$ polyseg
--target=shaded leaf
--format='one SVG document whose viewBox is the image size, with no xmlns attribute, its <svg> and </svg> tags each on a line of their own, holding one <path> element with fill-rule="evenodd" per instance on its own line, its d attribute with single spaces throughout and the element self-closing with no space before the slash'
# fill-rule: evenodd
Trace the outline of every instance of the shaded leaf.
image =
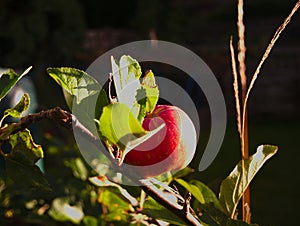
<svg viewBox="0 0 300 226">
<path fill-rule="evenodd" d="M 51 188 L 44 175 L 41 171 L 39 167 L 34 164 L 31 159 L 30 159 L 22 152 L 16 152 L 12 155 L 7 155 L 6 158 L 6 168 L 8 177 L 10 178 L 15 182 L 18 187 L 25 188 L 35 188 L 44 190 L 49 191 L 51 191 Z"/>
<path fill-rule="evenodd" d="M 226 224 L 226 226 L 259 226 L 256 224 L 249 224 L 240 220 L 228 220 Z"/>
<path fill-rule="evenodd" d="M 117 194 L 114 192 L 108 189 L 103 189 L 99 196 L 98 201 L 107 207 L 108 211 L 108 213 L 107 214 L 103 214 L 102 217 L 105 221 L 109 222 L 116 221 L 121 221 L 128 222 L 130 218 L 129 216 L 129 212 L 133 212 L 134 210 L 130 203 L 119 194 Z"/>
<path fill-rule="evenodd" d="M 98 226 L 98 219 L 92 216 L 85 216 L 83 219 L 83 224 L 86 226 Z"/>
<path fill-rule="evenodd" d="M 159 92 L 157 84 L 156 84 L 154 75 L 152 71 L 150 69 L 145 75 L 142 82 L 142 86 L 146 91 L 146 111 L 147 113 L 151 113 L 154 109 L 156 105 L 159 98 Z"/>
<path fill-rule="evenodd" d="M 140 87 L 140 88 L 136 90 L 136 96 L 135 96 L 137 103 L 139 106 L 139 111 L 137 117 L 137 119 L 141 122 L 142 122 L 147 113 L 147 97 L 146 90 L 142 87 Z"/>
<path fill-rule="evenodd" d="M 48 212 L 49 216 L 50 216 L 55 220 L 61 222 L 65 222 L 69 221 L 75 224 L 80 224 L 80 223 L 84 217 L 84 214 L 81 205 L 77 204 L 79 205 L 70 206 L 68 198 L 55 198 L 52 203 L 52 205 Z"/>
<path fill-rule="evenodd" d="M 88 170 L 85 165 L 81 158 L 71 158 L 73 159 L 66 160 L 65 163 L 66 166 L 72 169 L 73 173 L 73 174 L 75 177 L 84 181 L 88 178 L 89 173 Z"/>
<path fill-rule="evenodd" d="M 32 67 L 30 65 L 30 67 L 26 69 L 23 73 L 19 75 L 14 70 L 10 69 L 2 74 L 0 74 L 0 102 L 8 93 L 15 85 L 18 81 L 30 71 Z"/>
<path fill-rule="evenodd" d="M 194 169 L 193 169 L 189 167 L 186 167 L 181 170 L 175 173 L 173 176 L 174 179 L 179 178 L 181 178 L 185 176 L 189 175 L 189 174 L 194 172 Z"/>
<path fill-rule="evenodd" d="M 34 142 L 31 135 L 29 130 L 25 128 L 25 130 L 19 132 L 15 134 L 10 135 L 9 143 L 10 143 L 12 147 L 12 151 L 7 155 L 12 157 L 17 153 L 22 152 L 28 159 L 34 163 L 38 161 L 41 158 L 43 158 L 43 151 L 41 146 L 34 143 Z"/>
<path fill-rule="evenodd" d="M 149 71 L 147 71 L 143 79 L 141 86 L 136 92 L 136 102 L 140 105 L 139 112 L 137 118 L 141 121 L 143 120 L 147 113 L 151 113 L 154 109 L 156 105 L 159 98 L 159 92 L 157 84 L 156 86 L 155 78 L 153 73 L 150 69 Z"/>
<path fill-rule="evenodd" d="M 246 160 L 244 160 L 244 176 L 242 170 L 242 161 L 240 161 L 234 169 L 226 179 L 222 183 L 220 188 L 220 192 L 219 196 L 220 202 L 223 207 L 230 216 L 233 216 L 239 201 L 242 195 L 254 177 L 266 161 L 276 153 L 278 149 L 278 147 L 270 145 L 262 145 L 257 148 L 257 152 Z"/>
<path fill-rule="evenodd" d="M 205 218 L 205 215 L 209 216 L 213 222 L 214 222 L 220 225 L 225 225 L 228 219 L 228 215 L 225 214 L 225 212 L 221 206 L 220 203 L 215 194 L 210 188 L 203 183 L 197 180 L 190 180 L 188 184 L 192 185 L 197 188 L 202 195 L 203 196 L 203 200 L 202 204 L 198 199 L 197 208 L 199 212 L 200 210 L 202 214 Z M 198 216 L 201 218 L 202 220 L 202 216 Z M 190 192 L 193 194 L 191 191 Z"/>
<path fill-rule="evenodd" d="M 201 204 L 206 204 L 211 205 L 220 210 L 223 211 L 223 210 L 218 199 L 213 191 L 206 185 L 200 181 L 196 180 L 192 180 L 188 183 L 195 186 L 196 186 L 202 194 L 204 199 L 204 202 Z"/>
<path fill-rule="evenodd" d="M 159 204 L 153 199 L 150 197 L 144 202 L 142 213 L 143 213 L 155 219 L 166 221 L 174 225 L 186 225 L 186 223 L 180 219 L 177 215 L 173 214 L 172 212 L 168 210 L 164 207 Z"/>
</svg>

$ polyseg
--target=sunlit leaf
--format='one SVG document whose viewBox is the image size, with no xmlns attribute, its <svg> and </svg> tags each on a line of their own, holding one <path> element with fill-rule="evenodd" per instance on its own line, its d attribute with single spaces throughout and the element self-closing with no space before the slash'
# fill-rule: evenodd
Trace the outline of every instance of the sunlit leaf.
<svg viewBox="0 0 300 226">
<path fill-rule="evenodd" d="M 123 55 L 120 60 L 119 65 L 115 62 L 115 58 L 111 57 L 112 68 L 112 72 L 117 98 L 119 103 L 126 104 L 131 111 L 133 115 L 137 118 L 139 111 L 140 106 L 136 101 L 135 97 L 137 91 L 141 86 L 139 79 L 142 73 L 141 68 L 138 62 L 134 59 L 127 55 Z"/>
<path fill-rule="evenodd" d="M 0 102 L 8 93 L 15 85 L 18 81 L 30 71 L 32 67 L 28 67 L 22 74 L 18 75 L 14 70 L 10 69 L 7 71 L 1 74 L 0 75 Z"/>
<path fill-rule="evenodd" d="M 78 205 L 70 205 L 69 202 L 68 198 L 55 198 L 52 203 L 52 205 L 48 212 L 49 216 L 50 216 L 55 220 L 61 222 L 67 222 L 67 221 L 71 222 L 75 224 L 80 224 L 80 223 L 84 217 L 84 214 L 81 205 L 77 204 Z"/>
<path fill-rule="evenodd" d="M 24 93 L 21 99 L 16 106 L 10 109 L 6 109 L 4 112 L 4 113 L 3 117 L 1 121 L 3 121 L 4 118 L 8 116 L 11 116 L 15 118 L 19 118 L 21 117 L 23 112 L 25 112 L 28 108 L 30 104 L 30 98 L 28 94 L 26 93 Z M 1 126 L 1 122 L 0 124 Z"/>
<path fill-rule="evenodd" d="M 278 147 L 270 145 L 262 145 L 257 148 L 257 152 L 246 160 L 244 160 L 244 172 L 242 172 L 242 160 L 238 164 L 226 179 L 222 183 L 220 189 L 220 194 L 219 196 L 220 202 L 223 207 L 230 216 L 234 216 L 235 210 L 242 195 L 256 174 L 267 160 L 274 155 L 278 151 Z"/>
<path fill-rule="evenodd" d="M 146 134 L 146 132 L 136 118 L 132 114 L 129 108 L 124 104 L 118 103 L 114 103 L 116 104 L 111 104 L 103 108 L 103 112 L 100 118 L 99 125 L 101 135 L 105 138 L 110 142 L 119 146 L 123 150 L 124 150 L 128 142 L 142 136 Z"/>
<path fill-rule="evenodd" d="M 67 103 L 79 121 L 83 124 L 95 134 L 96 134 L 93 128 L 95 124 L 94 119 L 98 119 L 102 112 L 103 107 L 108 104 L 108 99 L 106 94 L 99 83 L 95 79 L 85 72 L 74 68 L 63 67 L 61 68 L 48 68 L 47 73 L 65 90 L 64 95 Z M 74 108 L 74 104 L 79 105 Z"/>
<path fill-rule="evenodd" d="M 126 88 L 127 85 L 133 82 L 138 80 L 142 74 L 141 68 L 139 64 L 136 60 L 131 57 L 127 55 L 123 55 L 120 60 L 119 65 L 118 65 L 113 57 L 111 57 L 112 70 L 117 96 L 119 100 L 119 102 L 124 103 L 125 103 L 125 94 L 126 93 L 122 94 L 122 90 Z"/>
<path fill-rule="evenodd" d="M 152 112 L 155 107 L 158 100 L 159 93 L 158 88 L 155 82 L 155 78 L 152 71 L 148 71 L 144 77 L 141 84 L 139 80 L 142 73 L 141 68 L 138 62 L 134 59 L 126 55 L 122 56 L 118 65 L 112 56 L 111 60 L 114 83 L 118 101 L 120 103 L 126 104 L 132 112 L 133 116 L 137 118 L 141 123 L 148 112 L 149 113 Z"/>
<path fill-rule="evenodd" d="M 175 179 L 175 181 L 181 185 L 189 191 L 200 203 L 204 203 L 205 201 L 202 193 L 200 189 L 196 186 L 187 182 L 182 179 Z"/>
<path fill-rule="evenodd" d="M 165 123 L 163 123 L 155 129 L 147 132 L 147 133 L 133 140 L 128 141 L 126 148 L 123 152 L 123 160 L 127 154 L 136 147 L 144 142 L 149 139 L 157 133 L 162 129 L 165 127 Z"/>
<path fill-rule="evenodd" d="M 187 183 L 192 187 L 192 190 L 189 190 L 193 196 L 194 189 L 195 190 L 199 190 L 197 191 L 202 194 L 203 198 L 203 202 L 199 202 L 202 200 L 197 199 L 198 201 L 196 204 L 198 210 L 202 213 L 200 217 L 202 217 L 202 215 L 208 215 L 212 220 L 214 222 L 220 225 L 224 225 L 227 221 L 229 216 L 225 214 L 225 212 L 221 206 L 220 203 L 215 194 L 210 188 L 200 181 L 196 180 L 192 180 Z M 177 178 L 176 181 L 178 180 Z"/>
<path fill-rule="evenodd" d="M 101 88 L 98 82 L 93 78 L 83 71 L 77 69 L 65 67 L 61 67 L 63 68 L 47 68 L 47 73 L 64 89 L 70 94 L 75 97 L 76 97 L 76 101 L 78 104 L 84 99 L 91 95 L 92 95 L 96 94 L 100 92 Z"/>
<path fill-rule="evenodd" d="M 125 189 L 120 186 L 120 185 L 109 180 L 108 179 L 107 177 L 103 176 L 99 176 L 95 177 L 90 177 L 89 180 L 91 183 L 97 186 L 102 187 L 115 187 L 119 190 L 121 195 L 128 200 L 131 204 L 131 205 L 136 206 L 138 205 L 138 201 Z"/>
</svg>

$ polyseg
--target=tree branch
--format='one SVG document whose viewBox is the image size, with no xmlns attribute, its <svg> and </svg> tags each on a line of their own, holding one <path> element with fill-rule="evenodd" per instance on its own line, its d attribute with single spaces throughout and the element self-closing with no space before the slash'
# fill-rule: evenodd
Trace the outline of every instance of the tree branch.
<svg viewBox="0 0 300 226">
<path fill-rule="evenodd" d="M 92 143 L 101 150 L 101 140 L 93 134 L 85 127 L 80 123 L 74 115 L 68 112 L 63 110 L 59 107 L 55 107 L 55 108 L 43 111 L 23 117 L 20 121 L 0 128 L 0 140 L 9 139 L 9 135 L 14 134 L 25 129 L 30 125 L 45 119 L 48 119 L 53 121 L 65 128 L 70 129 L 76 130 L 82 137 L 86 139 Z M 163 206 L 173 213 L 179 217 L 188 225 L 202 225 L 197 218 L 191 213 L 195 213 L 189 205 L 190 199 L 189 197 L 184 204 L 180 205 L 180 204 L 169 199 L 166 195 L 166 193 L 159 189 L 149 180 L 141 180 L 139 175 L 135 172 L 123 172 L 122 166 L 119 166 L 117 161 L 112 157 L 108 151 L 102 150 L 103 154 L 110 160 L 113 166 L 118 171 L 124 174 L 131 180 L 137 184 L 150 196 Z M 173 194 L 176 199 L 178 198 L 178 193 L 177 196 Z M 173 193 L 168 193 L 169 195 Z"/>
</svg>

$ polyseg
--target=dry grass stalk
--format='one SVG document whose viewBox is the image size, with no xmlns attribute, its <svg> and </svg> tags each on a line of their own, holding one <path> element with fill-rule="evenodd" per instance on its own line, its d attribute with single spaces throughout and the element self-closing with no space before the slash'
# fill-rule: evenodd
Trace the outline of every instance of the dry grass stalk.
<svg viewBox="0 0 300 226">
<path fill-rule="evenodd" d="M 252 78 L 248 89 L 246 94 L 245 101 L 243 107 L 242 134 L 244 131 L 245 123 L 245 119 L 246 117 L 245 112 L 247 108 L 247 104 L 250 93 L 258 76 L 260 72 L 260 70 L 263 64 L 268 57 L 276 42 L 280 36 L 283 31 L 284 31 L 286 27 L 289 23 L 292 17 L 296 12 L 300 6 L 300 0 L 299 0 L 294 7 L 290 13 L 276 31 L 267 48 L 259 64 L 258 65 Z"/>
<path fill-rule="evenodd" d="M 234 94 L 235 98 L 235 102 L 237 117 L 237 125 L 240 138 L 240 140 L 242 135 L 241 128 L 241 110 L 239 96 L 239 91 L 238 78 L 236 62 L 235 57 L 234 48 L 232 42 L 232 36 L 230 39 L 230 45 L 231 61 L 232 71 L 234 80 L 233 82 Z"/>
<path fill-rule="evenodd" d="M 237 11 L 238 9 L 238 18 L 237 22 L 238 36 L 238 51 L 239 73 L 241 81 L 243 112 L 242 112 L 245 117 L 243 120 L 243 128 L 241 124 L 237 126 L 241 128 L 241 134 L 240 138 L 242 159 L 242 177 L 245 178 L 244 163 L 244 159 L 248 159 L 249 155 L 248 144 L 248 133 L 247 112 L 247 108 L 245 108 L 245 103 L 247 88 L 246 63 L 246 56 L 245 33 L 245 26 L 243 21 L 244 15 L 244 0 L 238 0 Z M 242 217 L 245 222 L 250 223 L 250 187 L 248 186 L 244 193 L 242 197 Z"/>
<path fill-rule="evenodd" d="M 268 57 L 276 42 L 289 23 L 292 17 L 300 6 L 300 0 L 296 4 L 290 13 L 284 21 L 279 27 L 276 31 L 267 48 L 259 64 L 258 65 L 252 78 L 248 90 L 246 83 L 246 74 L 245 57 L 246 49 L 245 45 L 244 36 L 245 27 L 243 23 L 243 18 L 244 14 L 243 9 L 243 0 L 238 0 L 238 18 L 237 27 L 238 25 L 239 49 L 238 57 L 239 65 L 239 72 L 241 80 L 242 90 L 243 109 L 242 110 L 242 126 L 237 125 L 241 128 L 241 140 L 242 162 L 242 175 L 244 178 L 244 160 L 248 158 L 248 131 L 247 108 L 247 104 L 249 96 L 263 64 Z M 243 219 L 245 222 L 250 223 L 251 214 L 250 209 L 250 186 L 244 192 L 242 201 Z"/>
<path fill-rule="evenodd" d="M 238 54 L 239 70 L 239 74 L 241 79 L 242 93 L 242 97 L 243 103 L 245 97 L 247 85 L 246 82 L 246 66 L 245 62 L 246 56 L 245 35 L 245 26 L 243 22 L 244 13 L 243 6 L 243 0 L 238 0 L 238 7 L 237 5 L 238 13 L 238 19 L 237 23 L 238 31 Z"/>
</svg>

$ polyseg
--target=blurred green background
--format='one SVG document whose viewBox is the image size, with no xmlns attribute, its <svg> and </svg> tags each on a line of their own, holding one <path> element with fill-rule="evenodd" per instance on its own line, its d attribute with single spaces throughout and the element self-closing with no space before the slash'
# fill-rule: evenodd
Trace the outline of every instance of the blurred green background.
<svg viewBox="0 0 300 226">
<path fill-rule="evenodd" d="M 223 91 L 228 112 L 228 127 L 222 148 L 215 161 L 206 171 L 197 173 L 200 179 L 213 187 L 216 191 L 220 183 L 233 168 L 240 158 L 238 134 L 236 128 L 229 51 L 229 39 L 232 34 L 236 42 L 236 1 L 209 0 L 155 0 L 151 1 L 141 0 L 126 1 L 68 0 L 29 0 L 25 2 L 13 0 L 1 0 L 0 5 L 0 67 L 5 68 L 9 67 L 21 70 L 31 65 L 35 67 L 29 75 L 36 87 L 38 102 L 38 109 L 44 109 L 56 106 L 66 107 L 60 89 L 45 73 L 45 69 L 50 66 L 69 66 L 84 69 L 103 53 L 119 45 L 132 41 L 154 38 L 177 43 L 190 49 L 199 55 L 209 66 L 217 78 Z M 252 220 L 261 225 L 298 225 L 299 180 L 298 171 L 300 123 L 300 41 L 300 16 L 298 12 L 281 37 L 263 68 L 253 91 L 249 104 L 249 130 L 250 150 L 252 154 L 259 144 L 274 144 L 279 146 L 279 153 L 267 163 L 259 173 L 251 186 L 252 192 Z M 272 35 L 296 2 L 294 1 L 257 0 L 245 2 L 245 14 L 247 57 L 247 74 L 250 79 Z M 205 123 L 209 117 L 209 111 L 199 89 L 195 87 L 188 90 L 198 104 L 202 126 L 197 157 L 191 164 L 195 169 L 205 147 L 210 125 Z M 49 141 L 42 136 L 45 132 L 57 136 L 58 142 L 72 145 L 72 137 L 53 125 L 46 122 L 40 124 L 40 141 L 46 148 L 50 146 Z M 55 175 L 55 171 L 63 168 L 59 162 L 62 158 L 46 152 L 45 167 L 47 175 Z M 183 87 L 188 78 L 172 68 L 158 67 L 159 76 L 172 76 L 175 81 L 182 80 Z M 62 149 L 60 155 L 65 156 L 73 155 Z"/>
</svg>

